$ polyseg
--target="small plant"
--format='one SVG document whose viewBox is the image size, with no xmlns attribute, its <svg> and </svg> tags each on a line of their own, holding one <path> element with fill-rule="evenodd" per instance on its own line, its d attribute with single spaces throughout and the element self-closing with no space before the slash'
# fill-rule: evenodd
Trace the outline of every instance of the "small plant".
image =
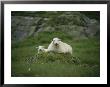
<svg viewBox="0 0 110 87">
<path fill-rule="evenodd" d="M 61 63 L 65 63 L 68 64 L 66 63 L 71 64 L 79 64 L 80 62 L 80 60 L 76 57 L 71 56 L 73 55 L 67 54 L 63 54 L 51 52 L 49 53 L 42 53 L 44 52 L 37 54 L 34 56 L 27 58 L 27 60 L 26 60 L 29 64 L 32 63 L 52 63 L 56 62 Z"/>
</svg>

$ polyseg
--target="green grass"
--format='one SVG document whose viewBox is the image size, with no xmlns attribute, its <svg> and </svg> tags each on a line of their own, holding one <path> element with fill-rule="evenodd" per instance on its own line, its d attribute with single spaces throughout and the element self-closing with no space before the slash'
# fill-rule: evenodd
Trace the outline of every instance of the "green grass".
<svg viewBox="0 0 110 87">
<path fill-rule="evenodd" d="M 12 76 L 19 77 L 19 76 L 24 77 L 36 77 L 34 76 L 43 77 L 99 77 L 100 75 L 100 43 L 99 39 L 95 38 L 81 39 L 75 39 L 72 37 L 62 32 L 43 32 L 34 37 L 30 37 L 20 42 L 12 43 L 12 49 L 11 53 L 12 57 L 11 72 Z M 62 41 L 67 43 L 71 45 L 73 49 L 73 54 L 72 56 L 68 54 L 64 55 L 65 54 L 49 53 L 42 53 L 38 55 L 37 52 L 36 46 L 43 45 L 47 47 L 48 45 L 51 41 L 53 37 L 55 37 L 57 36 L 62 39 Z M 30 72 L 29 70 L 30 67 Z"/>
<path fill-rule="evenodd" d="M 51 63 L 47 63 L 43 64 L 42 62 L 42 64 L 34 63 L 30 66 L 27 66 L 23 63 L 16 63 L 16 66 L 11 67 L 15 69 L 16 70 L 12 70 L 12 76 L 24 76 L 22 77 L 27 76 L 33 77 L 36 76 L 47 77 L 48 75 L 48 77 L 52 76 L 53 77 L 57 76 L 58 78 L 58 76 L 63 77 L 63 76 L 68 77 L 72 76 L 73 78 L 73 76 L 76 77 L 83 77 L 87 76 L 85 77 L 99 76 L 99 66 L 91 66 L 93 67 L 89 66 L 82 65 L 66 64 L 61 64 Z M 31 70 L 30 71 L 28 70 L 31 66 Z M 20 67 L 21 66 L 23 67 Z"/>
</svg>

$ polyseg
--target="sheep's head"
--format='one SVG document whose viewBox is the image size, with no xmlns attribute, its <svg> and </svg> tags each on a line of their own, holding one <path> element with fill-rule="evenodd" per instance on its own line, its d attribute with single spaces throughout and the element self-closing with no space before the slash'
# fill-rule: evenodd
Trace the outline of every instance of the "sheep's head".
<svg viewBox="0 0 110 87">
<path fill-rule="evenodd" d="M 44 49 L 44 46 L 40 46 L 36 47 L 38 49 L 38 53 L 40 50 L 40 52 L 44 51 L 45 47 Z"/>
<path fill-rule="evenodd" d="M 53 43 L 55 46 L 59 46 L 59 43 L 62 41 L 58 38 L 53 38 Z"/>
</svg>

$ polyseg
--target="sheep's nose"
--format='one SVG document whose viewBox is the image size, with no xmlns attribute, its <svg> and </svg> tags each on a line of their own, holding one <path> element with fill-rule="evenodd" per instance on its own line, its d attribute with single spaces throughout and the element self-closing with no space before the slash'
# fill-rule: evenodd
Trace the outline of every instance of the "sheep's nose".
<svg viewBox="0 0 110 87">
<path fill-rule="evenodd" d="M 56 46 L 59 44 L 55 43 Z"/>
</svg>

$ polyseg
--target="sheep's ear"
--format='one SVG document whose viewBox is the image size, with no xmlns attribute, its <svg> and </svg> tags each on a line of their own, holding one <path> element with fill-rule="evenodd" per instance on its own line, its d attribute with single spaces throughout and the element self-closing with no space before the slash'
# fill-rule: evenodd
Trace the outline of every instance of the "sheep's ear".
<svg viewBox="0 0 110 87">
<path fill-rule="evenodd" d="M 53 40 L 50 41 L 53 42 Z"/>
</svg>

